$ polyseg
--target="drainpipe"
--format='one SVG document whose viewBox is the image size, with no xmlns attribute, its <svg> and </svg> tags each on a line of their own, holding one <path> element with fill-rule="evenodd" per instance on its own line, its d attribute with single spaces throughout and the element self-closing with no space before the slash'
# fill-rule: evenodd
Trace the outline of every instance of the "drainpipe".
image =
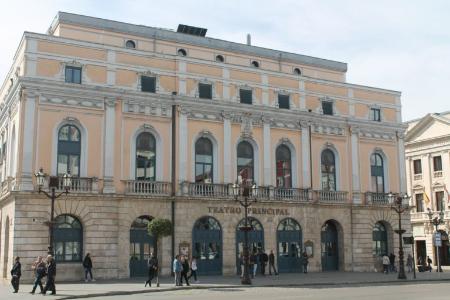
<svg viewBox="0 0 450 300">
<path fill-rule="evenodd" d="M 176 127 L 177 119 L 178 105 L 174 104 L 172 106 L 172 149 L 171 157 L 172 161 L 171 166 L 172 166 L 171 171 L 171 219 L 172 223 L 171 246 L 171 254 L 172 258 L 171 263 L 172 263 L 175 257 L 175 198 L 176 192 L 175 194 L 176 188 L 176 147 Z M 174 101 L 174 97 L 173 98 Z"/>
</svg>

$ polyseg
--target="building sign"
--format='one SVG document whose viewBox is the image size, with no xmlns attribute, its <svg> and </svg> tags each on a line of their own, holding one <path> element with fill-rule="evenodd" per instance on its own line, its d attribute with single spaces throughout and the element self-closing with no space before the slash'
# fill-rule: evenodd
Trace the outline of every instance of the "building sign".
<svg viewBox="0 0 450 300">
<path fill-rule="evenodd" d="M 276 215 L 287 216 L 290 214 L 289 213 L 288 209 L 276 208 L 262 208 L 250 207 L 252 208 L 247 208 L 247 213 L 250 215 Z M 240 214 L 244 212 L 243 208 L 239 207 L 208 207 L 208 209 L 209 213 L 218 214 Z"/>
</svg>

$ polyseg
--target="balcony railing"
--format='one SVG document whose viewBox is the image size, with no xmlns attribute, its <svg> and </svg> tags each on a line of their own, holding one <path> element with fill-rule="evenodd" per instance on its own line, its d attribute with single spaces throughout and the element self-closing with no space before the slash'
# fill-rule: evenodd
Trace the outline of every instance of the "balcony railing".
<svg viewBox="0 0 450 300">
<path fill-rule="evenodd" d="M 187 193 L 189 196 L 202 197 L 227 197 L 232 195 L 232 185 L 230 184 L 222 184 L 202 183 L 188 183 L 188 189 Z"/>
<path fill-rule="evenodd" d="M 344 203 L 347 201 L 348 197 L 348 192 L 344 191 L 332 191 L 316 190 L 314 191 L 313 192 L 313 199 L 320 202 L 329 203 Z"/>
<path fill-rule="evenodd" d="M 83 193 L 98 192 L 98 180 L 97 178 L 89 177 L 72 177 L 71 182 L 70 190 L 69 191 L 73 193 Z M 58 186 L 55 188 L 59 191 L 64 191 L 63 177 L 58 177 Z"/>
<path fill-rule="evenodd" d="M 370 192 L 366 192 L 365 194 L 366 204 L 373 205 L 388 205 L 389 203 L 389 198 L 387 193 L 380 193 Z"/>
<path fill-rule="evenodd" d="M 310 190 L 306 189 L 290 188 L 274 188 L 273 198 L 277 200 L 284 200 L 293 201 L 306 202 L 311 201 L 312 197 Z"/>
<path fill-rule="evenodd" d="M 433 177 L 435 178 L 439 178 L 443 176 L 443 172 L 441 171 L 434 171 L 433 173 Z"/>
<path fill-rule="evenodd" d="M 171 196 L 171 182 L 162 182 L 142 180 L 125 180 L 125 193 L 127 194 L 140 195 L 144 195 L 149 196 L 147 195 L 162 196 Z"/>
<path fill-rule="evenodd" d="M 414 174 L 414 179 L 415 181 L 422 180 L 422 174 Z"/>
</svg>

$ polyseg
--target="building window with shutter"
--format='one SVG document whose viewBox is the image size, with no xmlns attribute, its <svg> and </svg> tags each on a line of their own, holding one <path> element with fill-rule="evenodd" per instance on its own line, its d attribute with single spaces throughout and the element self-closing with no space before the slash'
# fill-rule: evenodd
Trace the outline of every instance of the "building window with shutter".
<svg viewBox="0 0 450 300">
<path fill-rule="evenodd" d="M 212 99 L 212 84 L 200 83 L 199 84 L 198 88 L 199 92 L 199 98 L 206 99 Z"/>
<path fill-rule="evenodd" d="M 278 107 L 282 109 L 290 109 L 290 102 L 289 95 L 278 94 Z"/>
<path fill-rule="evenodd" d="M 252 90 L 246 89 L 240 89 L 240 103 L 251 104 L 252 104 Z"/>
</svg>

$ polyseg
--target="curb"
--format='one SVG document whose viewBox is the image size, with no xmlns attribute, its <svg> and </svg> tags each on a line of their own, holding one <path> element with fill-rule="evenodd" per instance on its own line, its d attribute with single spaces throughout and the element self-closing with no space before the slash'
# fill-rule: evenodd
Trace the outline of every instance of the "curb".
<svg viewBox="0 0 450 300">
<path fill-rule="evenodd" d="M 122 296 L 139 294 L 154 293 L 169 292 L 185 290 L 231 289 L 232 288 L 263 288 L 286 287 L 290 288 L 299 287 L 310 288 L 329 287 L 341 287 L 364 286 L 391 285 L 407 285 L 421 283 L 449 282 L 450 279 L 441 279 L 410 279 L 394 281 L 358 282 L 339 282 L 307 283 L 283 284 L 253 285 L 234 285 L 212 286 L 189 286 L 165 288 L 150 290 L 123 291 L 119 292 L 109 292 L 80 295 L 62 296 L 61 300 L 78 299 L 113 296 Z"/>
</svg>

